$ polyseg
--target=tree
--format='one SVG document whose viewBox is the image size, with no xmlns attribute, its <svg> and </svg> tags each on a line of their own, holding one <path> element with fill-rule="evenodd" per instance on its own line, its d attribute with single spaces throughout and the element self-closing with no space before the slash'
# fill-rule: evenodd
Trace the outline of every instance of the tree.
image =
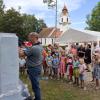
<svg viewBox="0 0 100 100">
<path fill-rule="evenodd" d="M 2 24 L 4 12 L 4 7 L 3 0 L 0 0 L 0 32 L 2 29 Z"/>
<path fill-rule="evenodd" d="M 38 32 L 39 33 L 40 32 L 42 28 L 47 27 L 45 23 L 44 24 L 44 20 L 40 19 L 42 20 L 37 20 L 34 15 L 28 15 L 24 14 L 23 17 L 24 22 L 23 23 L 23 30 L 24 34 L 27 34 L 34 31 L 34 32 Z"/>
<path fill-rule="evenodd" d="M 99 1 L 96 7 L 93 7 L 95 8 L 91 11 L 93 12 L 89 15 L 87 15 L 87 21 L 86 22 L 88 26 L 85 28 L 87 29 L 95 31 L 100 31 L 100 3 Z"/>
<path fill-rule="evenodd" d="M 42 28 L 46 28 L 47 26 L 45 23 L 43 19 L 39 19 L 38 22 L 37 30 L 35 30 L 39 33 L 42 29 Z"/>
<path fill-rule="evenodd" d="M 0 31 L 4 32 L 15 33 L 21 33 L 22 31 L 22 26 L 23 20 L 19 12 L 12 8 L 8 10 L 4 13 L 2 21 L 1 20 L 0 24 L 1 22 L 0 27 L 2 27 L 2 29 Z"/>
<path fill-rule="evenodd" d="M 34 15 L 30 15 L 24 14 L 23 17 L 23 31 L 25 34 L 29 33 L 33 31 L 36 31 L 36 26 L 38 23 L 38 22 Z"/>
<path fill-rule="evenodd" d="M 0 0 L 0 32 L 14 33 L 18 33 L 17 34 L 20 38 L 22 40 L 27 40 L 27 34 L 34 31 L 34 32 L 38 32 L 38 33 L 40 32 L 42 28 L 47 27 L 43 20 L 37 20 L 35 16 L 34 15 L 30 15 L 24 14 L 22 15 L 20 12 L 21 7 L 18 8 L 19 11 L 17 11 L 13 8 L 10 9 L 6 11 L 4 9 L 5 7 L 3 3 L 3 0 Z"/>
<path fill-rule="evenodd" d="M 4 11 L 4 7 L 5 7 L 3 3 L 3 0 L 0 0 L 0 16 Z"/>
</svg>

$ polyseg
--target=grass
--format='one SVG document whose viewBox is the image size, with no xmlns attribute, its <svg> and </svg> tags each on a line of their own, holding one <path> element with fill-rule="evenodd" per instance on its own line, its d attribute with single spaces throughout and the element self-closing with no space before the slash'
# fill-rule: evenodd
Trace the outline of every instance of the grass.
<svg viewBox="0 0 100 100">
<path fill-rule="evenodd" d="M 75 87 L 65 82 L 63 82 L 55 80 L 46 80 L 48 81 L 44 80 L 41 80 L 40 83 L 41 86 L 42 100 L 100 100 L 100 91 L 90 90 L 86 91 L 79 89 L 81 88 Z M 27 84 L 28 84 L 30 92 L 32 95 L 31 85 L 28 79 L 27 80 L 25 76 L 21 77 L 22 80 Z"/>
</svg>

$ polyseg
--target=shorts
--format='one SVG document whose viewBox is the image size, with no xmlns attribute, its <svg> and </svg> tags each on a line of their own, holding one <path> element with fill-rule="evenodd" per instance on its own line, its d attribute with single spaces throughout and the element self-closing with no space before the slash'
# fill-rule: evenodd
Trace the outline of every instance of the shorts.
<svg viewBox="0 0 100 100">
<path fill-rule="evenodd" d="M 19 68 L 20 72 L 24 72 L 25 71 L 25 67 L 21 67 Z"/>
<path fill-rule="evenodd" d="M 75 78 L 76 76 L 78 79 L 79 75 L 79 68 L 78 67 L 74 68 L 73 74 Z"/>
<path fill-rule="evenodd" d="M 84 81 L 85 79 L 85 75 L 81 74 L 79 75 L 80 81 Z"/>
<path fill-rule="evenodd" d="M 56 75 L 58 74 L 58 68 L 53 68 L 53 72 L 55 76 Z"/>
</svg>

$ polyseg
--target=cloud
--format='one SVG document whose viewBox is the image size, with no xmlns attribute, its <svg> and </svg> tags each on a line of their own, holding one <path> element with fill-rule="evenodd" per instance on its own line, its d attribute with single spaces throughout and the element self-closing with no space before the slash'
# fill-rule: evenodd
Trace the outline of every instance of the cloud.
<svg viewBox="0 0 100 100">
<path fill-rule="evenodd" d="M 41 12 L 43 13 L 38 13 L 34 16 L 38 19 L 45 19 L 45 13 Z"/>
<path fill-rule="evenodd" d="M 44 5 L 43 0 L 4 0 L 4 3 L 6 7 L 6 9 L 8 9 L 12 7 L 18 10 L 19 5 L 21 8 L 20 12 L 22 13 L 33 14 L 35 15 L 37 19 L 41 18 L 45 20 L 45 21 L 50 23 L 46 23 L 50 25 L 48 26 L 51 26 L 55 19 L 55 10 L 53 9 L 48 9 L 47 3 L 46 5 L 45 3 Z M 69 11 L 70 13 L 70 11 L 74 11 L 78 9 L 83 5 L 81 4 L 84 4 L 86 0 L 57 0 L 58 2 L 58 13 L 59 15 L 64 5 L 64 3 L 67 7 Z"/>
<path fill-rule="evenodd" d="M 10 7 L 15 7 L 13 8 L 18 9 L 18 6 L 21 6 L 22 10 L 21 8 L 21 12 L 23 12 L 28 13 L 29 9 L 30 11 L 34 10 L 47 11 L 49 11 L 47 5 L 43 3 L 43 0 L 4 0 L 4 4 L 5 4 L 7 9 L 12 8 Z M 77 10 L 80 6 L 81 8 L 81 5 L 87 0 L 60 0 L 56 1 L 58 2 L 58 10 L 61 10 L 63 7 L 65 3 L 70 11 Z"/>
<path fill-rule="evenodd" d="M 80 21 L 82 22 L 73 22 L 72 25 L 76 25 L 85 24 L 85 21 Z"/>
<path fill-rule="evenodd" d="M 63 8 L 64 5 L 66 5 L 69 11 L 74 11 L 80 8 L 82 5 L 83 4 L 87 1 L 85 0 L 58 0 L 58 6 L 59 8 Z"/>
<path fill-rule="evenodd" d="M 43 9 L 44 10 L 45 9 L 46 11 L 46 7 L 43 3 L 42 0 L 4 0 L 4 3 L 6 7 L 6 9 L 8 9 L 12 7 L 15 7 L 13 8 L 18 9 L 19 6 L 21 6 L 21 12 L 26 13 L 28 13 L 29 10 L 35 9 L 39 10 Z"/>
</svg>

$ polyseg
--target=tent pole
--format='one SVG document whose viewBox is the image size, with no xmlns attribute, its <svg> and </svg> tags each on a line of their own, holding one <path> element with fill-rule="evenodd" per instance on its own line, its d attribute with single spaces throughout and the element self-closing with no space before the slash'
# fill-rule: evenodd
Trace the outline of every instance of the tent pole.
<svg viewBox="0 0 100 100">
<path fill-rule="evenodd" d="M 100 46 L 99 42 L 99 38 L 97 41 L 98 48 Z"/>
<path fill-rule="evenodd" d="M 94 42 L 92 40 L 91 45 L 91 61 L 92 59 L 93 51 L 94 45 L 93 44 Z"/>
</svg>

